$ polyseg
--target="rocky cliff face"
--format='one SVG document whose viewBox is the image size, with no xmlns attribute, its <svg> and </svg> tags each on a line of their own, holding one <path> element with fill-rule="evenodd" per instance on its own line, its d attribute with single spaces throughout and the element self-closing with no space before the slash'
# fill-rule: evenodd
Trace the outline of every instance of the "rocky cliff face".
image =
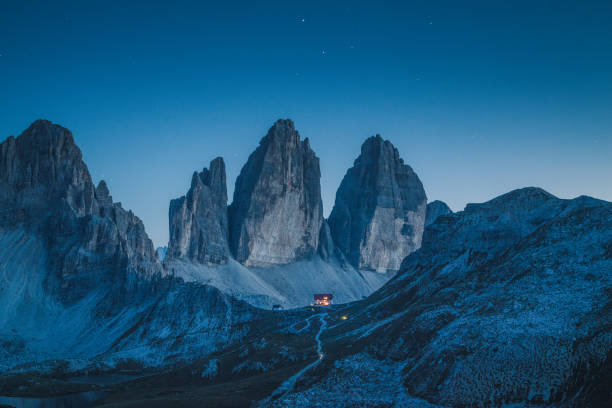
<svg viewBox="0 0 612 408">
<path fill-rule="evenodd" d="M 170 239 L 167 254 L 168 259 L 185 258 L 202 264 L 213 265 L 226 263 L 230 255 L 228 240 L 227 193 L 225 167 L 223 159 L 219 157 L 210 162 L 209 169 L 204 168 L 202 172 L 193 174 L 190 190 L 187 195 L 171 201 L 169 215 Z"/>
<path fill-rule="evenodd" d="M 337 192 L 335 204 L 329 219 L 329 224 L 334 242 L 356 268 L 374 270 L 381 272 L 397 271 L 406 256 L 420 247 L 424 227 L 426 208 L 426 195 L 418 176 L 399 156 L 397 149 L 389 142 L 377 135 L 366 140 L 362 146 L 360 155 L 355 161 L 353 167 L 348 170 Z"/>
<path fill-rule="evenodd" d="M 452 214 L 452 210 L 448 206 L 447 204 L 441 201 L 437 200 L 427 204 L 426 213 L 425 226 L 432 224 L 440 216 L 445 215 Z"/>
<path fill-rule="evenodd" d="M 279 120 L 270 129 L 256 150 L 252 153 L 236 181 L 233 201 L 229 209 L 230 223 L 230 247 L 236 260 L 248 266 L 262 266 L 288 263 L 312 256 L 317 253 L 323 220 L 320 187 L 320 175 L 319 160 L 309 145 L 308 138 L 302 141 L 291 120 Z"/>
<path fill-rule="evenodd" d="M 10 229 L 24 229 L 43 237 L 50 254 L 49 260 L 57 279 L 46 279 L 46 287 L 67 301 L 80 298 L 99 283 L 98 271 L 102 270 L 111 275 L 125 270 L 147 275 L 159 273 L 162 268 L 154 253 L 153 245 L 146 234 L 142 222 L 130 211 L 123 210 L 120 203 L 114 203 L 105 182 L 94 187 L 87 167 L 83 161 L 81 152 L 74 142 L 72 134 L 67 129 L 44 120 L 37 120 L 17 138 L 10 137 L 0 145 L 0 227 Z"/>
</svg>

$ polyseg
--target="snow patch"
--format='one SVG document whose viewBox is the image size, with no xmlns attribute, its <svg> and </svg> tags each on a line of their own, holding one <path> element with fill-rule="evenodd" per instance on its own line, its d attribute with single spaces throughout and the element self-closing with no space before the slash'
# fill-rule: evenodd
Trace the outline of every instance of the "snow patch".
<svg viewBox="0 0 612 408">
<path fill-rule="evenodd" d="M 248 302 L 258 307 L 269 308 L 276 304 L 282 305 L 285 309 L 311 305 L 314 293 L 333 293 L 335 303 L 344 303 L 362 299 L 381 287 L 393 275 L 367 271 L 360 271 L 341 265 L 335 261 L 325 262 L 319 256 L 310 260 L 269 267 L 247 267 L 231 259 L 225 265 L 209 266 L 182 260 L 170 260 L 165 263 L 170 273 L 187 281 L 203 283 L 213 286 L 225 293 Z"/>
</svg>

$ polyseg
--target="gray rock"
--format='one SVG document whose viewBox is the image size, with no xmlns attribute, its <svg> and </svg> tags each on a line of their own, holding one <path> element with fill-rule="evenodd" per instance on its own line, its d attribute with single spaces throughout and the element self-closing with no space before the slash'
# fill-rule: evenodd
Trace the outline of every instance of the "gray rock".
<svg viewBox="0 0 612 408">
<path fill-rule="evenodd" d="M 435 201 L 428 203 L 426 208 L 426 212 L 425 227 L 435 222 L 438 217 L 444 215 L 452 214 L 452 210 L 448 206 L 447 204 L 439 200 L 435 200 Z"/>
<path fill-rule="evenodd" d="M 56 273 L 55 278 L 46 280 L 47 288 L 68 303 L 85 295 L 100 283 L 101 275 L 109 276 L 118 273 L 135 272 L 148 276 L 161 273 L 161 264 L 157 261 L 152 243 L 148 237 L 141 221 L 130 211 L 123 210 L 120 203 L 114 203 L 104 180 L 95 189 L 86 165 L 70 131 L 45 120 L 37 120 L 17 138 L 10 137 L 0 145 L 0 227 L 10 229 L 23 229 L 43 237 L 48 249 L 50 266 Z"/>
<path fill-rule="evenodd" d="M 223 159 L 219 157 L 210 162 L 209 169 L 204 168 L 202 172 L 193 174 L 191 186 L 187 195 L 171 201 L 169 213 L 170 238 L 167 255 L 169 259 L 189 259 L 196 262 L 209 265 L 222 264 L 226 263 L 230 254 L 228 242 L 227 194 L 225 166 Z"/>
<path fill-rule="evenodd" d="M 288 263 L 315 255 L 319 246 L 319 238 L 323 220 L 320 187 L 320 175 L 319 160 L 309 146 L 308 138 L 302 141 L 291 120 L 278 120 L 270 129 L 256 150 L 252 153 L 237 179 L 232 203 L 229 208 L 230 224 L 230 247 L 236 260 L 248 266 L 262 266 Z"/>
<path fill-rule="evenodd" d="M 335 204 L 328 221 L 334 243 L 345 255 L 350 263 L 357 268 L 387 272 L 399 270 L 402 261 L 406 256 L 420 247 L 424 227 L 426 207 L 426 195 L 421 182 L 411 167 L 405 164 L 394 146 L 377 135 L 366 140 L 362 146 L 360 155 L 355 161 L 353 167 L 348 170 L 337 192 Z"/>
</svg>

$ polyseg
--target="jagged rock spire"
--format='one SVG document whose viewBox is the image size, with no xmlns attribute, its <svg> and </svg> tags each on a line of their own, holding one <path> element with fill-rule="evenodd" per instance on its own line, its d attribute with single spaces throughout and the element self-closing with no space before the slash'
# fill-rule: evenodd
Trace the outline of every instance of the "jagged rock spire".
<svg viewBox="0 0 612 408">
<path fill-rule="evenodd" d="M 185 258 L 204 264 L 221 264 L 227 262 L 230 254 L 228 242 L 227 194 L 225 164 L 222 158 L 218 157 L 211 162 L 208 169 L 204 168 L 202 172 L 193 174 L 190 190 L 187 195 L 171 201 L 169 210 L 170 240 L 166 255 L 168 259 Z"/>
<path fill-rule="evenodd" d="M 257 148 L 250 156 L 236 181 L 233 201 L 229 209 L 230 223 L 230 247 L 235 258 L 246 265 L 258 266 L 289 263 L 316 254 L 323 220 L 322 209 L 319 160 L 310 147 L 308 139 L 302 141 L 291 120 L 287 119 L 277 121 L 270 129 Z"/>
</svg>

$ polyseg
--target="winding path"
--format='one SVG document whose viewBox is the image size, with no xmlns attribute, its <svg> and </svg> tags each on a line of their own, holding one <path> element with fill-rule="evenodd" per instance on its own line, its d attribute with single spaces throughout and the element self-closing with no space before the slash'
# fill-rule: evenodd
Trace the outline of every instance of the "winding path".
<svg viewBox="0 0 612 408">
<path fill-rule="evenodd" d="M 309 325 L 309 320 L 314 317 L 319 317 L 321 325 L 315 339 L 317 343 L 317 347 L 318 359 L 308 365 L 291 377 L 285 381 L 272 393 L 271 398 L 280 397 L 293 390 L 295 385 L 302 375 L 319 364 L 320 364 L 325 356 L 323 352 L 322 345 L 320 338 L 321 334 L 327 327 L 327 321 L 325 318 L 328 313 L 322 313 L 311 316 L 306 320 Z"/>
</svg>

